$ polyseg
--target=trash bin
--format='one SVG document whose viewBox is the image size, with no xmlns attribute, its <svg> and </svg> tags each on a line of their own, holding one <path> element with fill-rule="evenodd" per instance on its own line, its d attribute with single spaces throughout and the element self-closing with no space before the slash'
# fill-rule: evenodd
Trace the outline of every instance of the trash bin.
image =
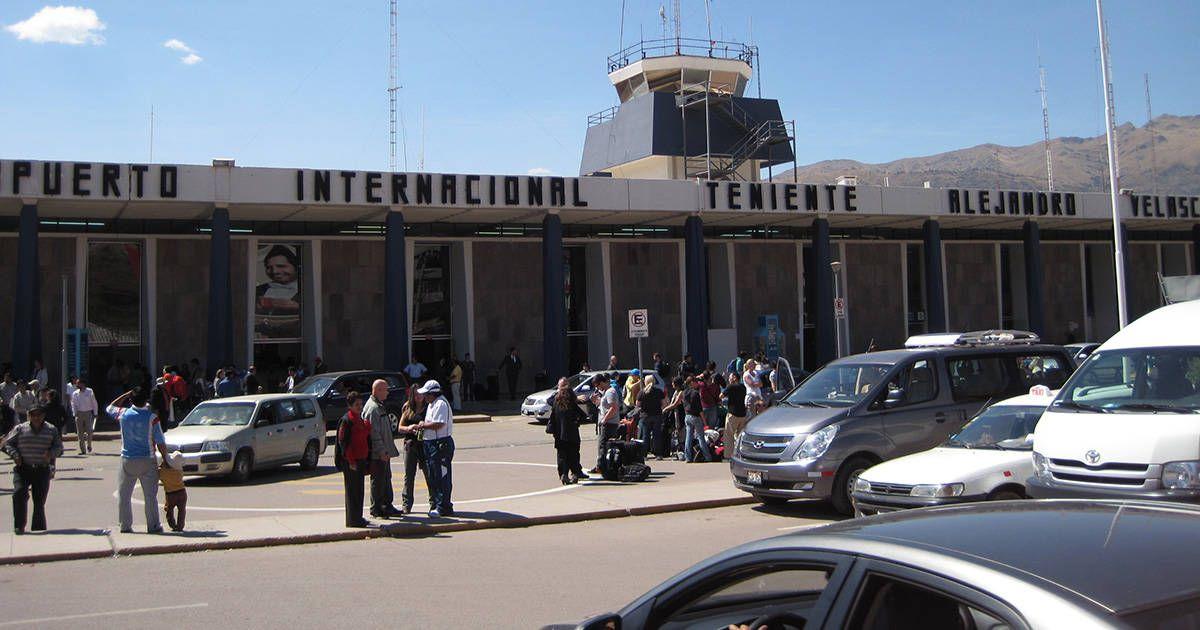
<svg viewBox="0 0 1200 630">
<path fill-rule="evenodd" d="M 499 393 L 499 380 L 498 373 L 492 370 L 487 377 L 487 400 L 497 400 Z"/>
</svg>

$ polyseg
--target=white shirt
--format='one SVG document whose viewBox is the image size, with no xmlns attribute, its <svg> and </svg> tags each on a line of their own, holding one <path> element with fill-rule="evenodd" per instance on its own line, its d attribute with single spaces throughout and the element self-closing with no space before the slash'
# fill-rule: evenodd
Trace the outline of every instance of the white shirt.
<svg viewBox="0 0 1200 630">
<path fill-rule="evenodd" d="M 39 385 L 39 390 L 46 387 L 48 383 L 48 374 L 46 368 L 41 369 L 37 370 L 34 376 L 34 380 L 38 381 Z"/>
<path fill-rule="evenodd" d="M 92 389 L 88 387 L 84 387 L 71 394 L 71 406 L 74 412 L 84 412 L 89 411 L 94 414 L 98 412 L 98 405 Z"/>
<path fill-rule="evenodd" d="M 404 368 L 405 373 L 412 379 L 418 378 L 428 370 L 421 362 L 413 362 Z"/>
<path fill-rule="evenodd" d="M 64 398 L 69 408 L 69 410 L 73 415 L 74 411 L 74 403 L 73 398 L 77 388 L 71 383 L 69 382 L 65 384 L 65 394 Z"/>
<path fill-rule="evenodd" d="M 422 431 L 422 440 L 430 440 L 451 437 L 453 425 L 453 415 L 449 404 L 444 396 L 440 396 L 426 408 L 426 417 L 425 421 L 429 423 L 443 423 L 442 427 L 438 429 L 426 429 Z"/>
</svg>

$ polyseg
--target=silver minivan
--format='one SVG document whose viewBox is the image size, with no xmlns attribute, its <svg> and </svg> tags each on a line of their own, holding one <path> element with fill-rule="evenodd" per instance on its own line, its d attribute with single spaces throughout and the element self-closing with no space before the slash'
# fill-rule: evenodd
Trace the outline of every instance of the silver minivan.
<svg viewBox="0 0 1200 630">
<path fill-rule="evenodd" d="M 326 445 L 324 420 L 315 396 L 303 394 L 268 394 L 223 398 L 206 401 L 196 406 L 178 426 L 166 433 L 167 450 L 182 452 L 183 456 L 183 472 L 188 475 L 227 475 L 235 482 L 246 481 L 253 471 L 295 463 L 305 470 L 315 469 Z"/>
<path fill-rule="evenodd" d="M 838 359 L 818 370 L 772 407 L 750 421 L 732 449 L 730 463 L 734 486 L 771 505 L 798 498 L 829 499 L 838 512 L 852 514 L 850 495 L 857 476 L 866 469 L 885 460 L 933 448 L 958 430 L 990 400 L 1008 398 L 1028 391 L 1034 384 L 1060 388 L 1075 368 L 1068 353 L 1060 346 L 1042 345 L 1034 334 L 1008 331 L 986 331 L 953 336 L 947 345 L 924 346 L 862 354 Z"/>
</svg>

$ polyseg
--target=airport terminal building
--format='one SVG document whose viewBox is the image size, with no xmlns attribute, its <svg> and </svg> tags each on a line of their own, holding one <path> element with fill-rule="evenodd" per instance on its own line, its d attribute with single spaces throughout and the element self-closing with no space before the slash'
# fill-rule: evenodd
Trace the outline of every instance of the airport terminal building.
<svg viewBox="0 0 1200 630">
<path fill-rule="evenodd" d="M 538 372 L 554 375 L 605 364 L 612 353 L 626 366 L 638 358 L 627 324 L 628 309 L 648 308 L 650 333 L 645 350 L 725 362 L 737 349 L 763 349 L 810 369 L 841 354 L 895 347 L 913 333 L 994 328 L 1032 329 L 1051 342 L 1103 340 L 1117 329 L 1110 195 L 1104 193 L 886 187 L 771 181 L 760 174 L 794 160 L 794 134 L 775 101 L 743 94 L 754 58 L 748 48 L 660 51 L 643 43 L 609 58 L 609 71 L 622 105 L 591 117 L 579 177 L 384 172 L 242 167 L 225 160 L 196 165 L 1 160 L 0 175 L 0 356 L 22 373 L 35 357 L 45 360 L 53 382 L 61 382 L 60 354 L 67 340 L 69 370 L 86 370 L 95 383 L 116 359 L 152 366 L 198 359 L 210 369 L 229 362 L 273 370 L 291 358 L 309 364 L 318 355 L 333 369 L 403 367 L 413 355 L 431 367 L 448 354 L 474 356 L 482 379 L 514 345 L 525 361 L 520 386 L 529 391 Z M 1146 195 L 1136 191 L 1119 196 L 1126 246 L 1131 319 L 1160 305 L 1158 276 L 1200 273 L 1200 195 Z"/>
</svg>

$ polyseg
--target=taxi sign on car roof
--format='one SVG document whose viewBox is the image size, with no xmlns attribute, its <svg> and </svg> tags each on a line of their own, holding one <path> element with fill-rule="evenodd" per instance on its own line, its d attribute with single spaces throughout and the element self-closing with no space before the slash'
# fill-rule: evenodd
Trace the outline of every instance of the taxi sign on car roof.
<svg viewBox="0 0 1200 630">
<path fill-rule="evenodd" d="M 1053 395 L 1053 390 L 1048 386 L 1039 384 L 1030 388 L 1029 393 L 1031 396 L 1048 397 Z"/>
</svg>

